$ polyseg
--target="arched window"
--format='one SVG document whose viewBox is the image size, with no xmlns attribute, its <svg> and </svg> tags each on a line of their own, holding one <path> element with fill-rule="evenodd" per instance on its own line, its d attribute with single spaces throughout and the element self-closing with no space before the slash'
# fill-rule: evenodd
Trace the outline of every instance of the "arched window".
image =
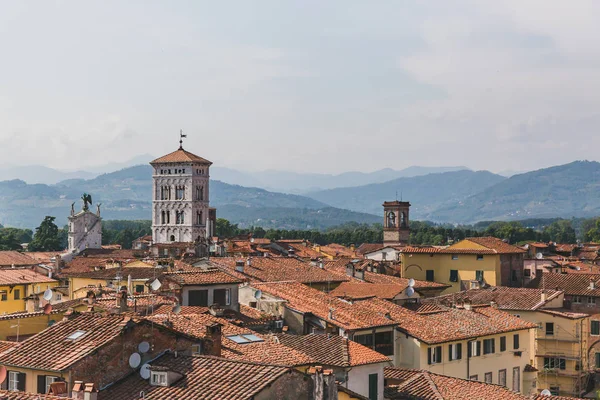
<svg viewBox="0 0 600 400">
<path fill-rule="evenodd" d="M 389 212 L 388 215 L 388 227 L 392 228 L 396 227 L 396 216 L 394 212 Z"/>
<path fill-rule="evenodd" d="M 175 236 L 173 235 L 170 236 L 170 241 L 173 242 L 175 241 Z"/>
<path fill-rule="evenodd" d="M 165 212 L 166 211 L 162 211 L 161 214 L 161 224 L 165 224 L 166 223 Z"/>
<path fill-rule="evenodd" d="M 407 224 L 406 223 L 406 216 L 405 212 L 402 212 L 401 215 L 400 224 L 402 228 L 406 228 Z"/>
</svg>

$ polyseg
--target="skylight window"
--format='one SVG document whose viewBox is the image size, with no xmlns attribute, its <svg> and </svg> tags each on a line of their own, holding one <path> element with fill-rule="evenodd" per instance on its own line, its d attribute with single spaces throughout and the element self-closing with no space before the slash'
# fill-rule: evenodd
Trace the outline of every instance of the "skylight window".
<svg viewBox="0 0 600 400">
<path fill-rule="evenodd" d="M 238 344 L 244 344 L 257 342 L 261 342 L 265 341 L 261 338 L 253 334 L 242 334 L 244 335 L 239 335 L 227 336 L 227 338 L 233 341 Z"/>
<path fill-rule="evenodd" d="M 77 330 L 69 336 L 66 338 L 69 340 L 76 340 L 83 336 L 86 332 L 81 330 Z"/>
</svg>

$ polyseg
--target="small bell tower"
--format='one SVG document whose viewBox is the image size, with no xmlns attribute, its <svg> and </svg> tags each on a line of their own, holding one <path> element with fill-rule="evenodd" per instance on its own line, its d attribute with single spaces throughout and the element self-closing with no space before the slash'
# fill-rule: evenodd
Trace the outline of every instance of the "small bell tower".
<svg viewBox="0 0 600 400">
<path fill-rule="evenodd" d="M 384 212 L 383 237 L 385 246 L 405 246 L 409 244 L 410 237 L 409 216 L 409 211 L 411 204 L 407 202 L 395 200 L 395 201 L 383 202 Z"/>
</svg>

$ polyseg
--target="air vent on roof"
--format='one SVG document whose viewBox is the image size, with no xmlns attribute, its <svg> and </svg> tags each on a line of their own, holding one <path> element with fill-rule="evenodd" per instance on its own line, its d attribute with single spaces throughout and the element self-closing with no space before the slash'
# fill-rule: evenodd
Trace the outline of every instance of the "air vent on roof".
<svg viewBox="0 0 600 400">
<path fill-rule="evenodd" d="M 76 340 L 83 336 L 86 332 L 81 330 L 77 330 L 67 337 L 68 340 Z"/>
<path fill-rule="evenodd" d="M 238 344 L 245 344 L 258 342 L 262 342 L 265 340 L 253 334 L 244 334 L 242 335 L 237 335 L 227 336 L 227 338 Z"/>
</svg>

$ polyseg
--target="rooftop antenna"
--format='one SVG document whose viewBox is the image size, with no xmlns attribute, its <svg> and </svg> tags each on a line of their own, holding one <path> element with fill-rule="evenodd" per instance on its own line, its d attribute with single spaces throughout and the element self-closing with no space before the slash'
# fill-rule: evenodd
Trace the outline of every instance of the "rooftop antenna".
<svg viewBox="0 0 600 400">
<path fill-rule="evenodd" d="M 179 149 L 183 150 L 183 138 L 187 138 L 187 134 L 185 134 L 184 136 L 182 128 L 181 130 L 180 128 L 180 147 Z"/>
</svg>

